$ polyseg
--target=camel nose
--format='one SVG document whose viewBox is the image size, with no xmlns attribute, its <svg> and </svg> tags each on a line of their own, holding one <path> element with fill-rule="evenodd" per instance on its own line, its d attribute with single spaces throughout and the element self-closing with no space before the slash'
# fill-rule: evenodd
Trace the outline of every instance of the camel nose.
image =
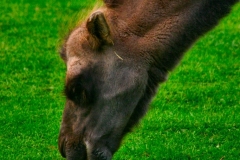
<svg viewBox="0 0 240 160">
<path fill-rule="evenodd" d="M 58 141 L 59 148 L 60 154 L 61 152 L 62 157 L 66 158 L 68 160 L 87 160 L 87 156 L 86 149 L 85 145 L 81 142 L 77 141 L 77 142 L 71 140 L 73 139 L 69 139 L 64 136 L 60 135 L 59 138 L 59 143 Z"/>
</svg>

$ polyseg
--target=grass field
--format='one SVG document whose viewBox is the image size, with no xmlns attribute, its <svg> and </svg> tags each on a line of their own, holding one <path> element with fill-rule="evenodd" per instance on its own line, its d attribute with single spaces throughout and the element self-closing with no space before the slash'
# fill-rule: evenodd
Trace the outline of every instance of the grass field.
<svg viewBox="0 0 240 160">
<path fill-rule="evenodd" d="M 212 160 L 240 160 L 240 59 L 240 3 L 234 7 L 232 13 L 221 22 L 219 26 L 200 39 L 196 44 L 186 55 L 179 67 L 171 74 L 167 83 L 163 84 L 151 105 L 151 109 L 138 127 L 124 139 L 122 146 L 113 158 L 117 160 L 158 160 L 162 159 L 183 160 L 187 159 Z M 83 15 L 87 13 L 87 8 L 94 6 L 95 0 L 84 1 L 80 0 L 65 1 L 49 0 L 38 1 L 34 0 L 1 0 L 0 5 L 0 131 L 0 160 L 39 159 L 62 159 L 57 148 L 57 141 L 62 112 L 64 107 L 64 98 L 62 94 L 65 72 L 65 66 L 58 56 L 57 52 L 60 41 L 69 28 L 67 24 L 71 24 L 78 19 L 76 15 Z"/>
</svg>

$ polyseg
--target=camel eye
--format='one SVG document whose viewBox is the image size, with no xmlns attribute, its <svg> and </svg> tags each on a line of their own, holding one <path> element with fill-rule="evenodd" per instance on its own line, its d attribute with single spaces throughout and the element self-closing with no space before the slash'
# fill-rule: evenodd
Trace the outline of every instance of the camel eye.
<svg viewBox="0 0 240 160">
<path fill-rule="evenodd" d="M 65 89 L 64 92 L 67 98 L 75 102 L 83 104 L 86 100 L 86 90 L 85 90 L 80 78 L 76 78 L 72 80 L 65 85 Z"/>
</svg>

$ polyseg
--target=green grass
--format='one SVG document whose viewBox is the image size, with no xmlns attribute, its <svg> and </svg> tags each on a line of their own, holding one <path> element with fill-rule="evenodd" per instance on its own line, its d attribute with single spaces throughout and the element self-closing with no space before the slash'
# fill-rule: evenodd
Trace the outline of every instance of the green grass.
<svg viewBox="0 0 240 160">
<path fill-rule="evenodd" d="M 153 102 L 147 115 L 136 129 L 124 139 L 123 145 L 113 158 L 117 160 L 133 160 L 137 159 L 146 160 L 171 159 L 218 159 L 237 160 L 240 156 L 240 88 L 239 84 L 240 66 L 239 60 L 240 48 L 240 7 L 238 3 L 230 15 L 223 20 L 218 27 L 200 39 L 186 55 L 179 67 L 171 74 L 167 83 L 163 84 Z M 0 4 L 0 103 L 0 159 L 6 160 L 19 159 L 62 159 L 57 149 L 57 139 L 64 103 L 64 98 L 62 94 L 65 72 L 65 66 L 58 56 L 57 51 L 60 41 L 72 25 L 86 13 L 88 9 L 94 6 L 96 0 L 90 0 L 82 2 L 78 0 L 70 1 L 58 1 L 54 0 L 44 1 L 16 0 L 7 1 L 2 0 Z"/>
</svg>

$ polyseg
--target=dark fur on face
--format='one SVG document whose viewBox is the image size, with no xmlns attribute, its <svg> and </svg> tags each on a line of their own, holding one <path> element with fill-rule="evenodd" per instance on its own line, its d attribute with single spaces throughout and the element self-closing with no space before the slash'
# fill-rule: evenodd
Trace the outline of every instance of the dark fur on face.
<svg viewBox="0 0 240 160">
<path fill-rule="evenodd" d="M 91 77 L 88 77 L 84 75 L 78 75 L 78 76 L 72 79 L 67 82 L 66 81 L 64 92 L 66 96 L 69 100 L 71 100 L 77 104 L 82 105 L 86 105 L 92 103 L 94 103 L 95 98 L 96 100 L 96 94 L 93 92 L 95 92 L 93 88 L 94 87 L 92 83 L 91 82 Z M 89 84 L 86 84 L 86 78 L 88 82 L 87 83 Z"/>
</svg>

